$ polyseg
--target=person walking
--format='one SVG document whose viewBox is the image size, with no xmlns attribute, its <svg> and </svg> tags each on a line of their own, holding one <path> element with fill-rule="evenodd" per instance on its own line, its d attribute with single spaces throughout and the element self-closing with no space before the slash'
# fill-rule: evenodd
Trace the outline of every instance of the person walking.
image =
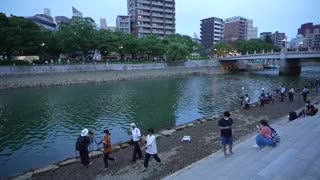
<svg viewBox="0 0 320 180">
<path fill-rule="evenodd" d="M 77 138 L 76 146 L 76 150 L 79 151 L 81 162 L 84 167 L 87 167 L 91 165 L 93 163 L 89 161 L 89 152 L 88 148 L 90 144 L 91 142 L 92 144 L 92 140 L 89 134 L 89 130 L 85 128 L 85 129 L 82 130 L 80 135 L 78 139 Z"/>
<path fill-rule="evenodd" d="M 288 96 L 289 94 L 289 102 L 294 102 L 294 96 L 293 98 L 294 93 L 294 89 L 292 87 L 289 91 Z"/>
<path fill-rule="evenodd" d="M 146 171 L 147 169 L 150 157 L 153 156 L 153 157 L 157 162 L 161 164 L 161 159 L 158 157 L 157 152 L 156 138 L 153 134 L 154 132 L 153 128 L 149 128 L 151 129 L 148 129 L 147 142 L 146 146 L 143 148 L 146 148 L 146 150 L 144 164 L 144 170 L 142 171 Z"/>
<path fill-rule="evenodd" d="M 307 100 L 307 96 L 309 93 L 309 88 L 308 90 L 307 86 L 305 86 L 302 92 L 303 100 L 305 103 Z"/>
<path fill-rule="evenodd" d="M 133 153 L 133 157 L 131 161 L 132 162 L 136 162 L 136 156 L 138 155 L 139 160 L 140 159 L 142 158 L 142 154 L 139 143 L 140 141 L 141 134 L 140 129 L 137 128 L 135 124 L 136 123 L 131 123 L 130 125 L 132 133 L 132 138 L 134 149 Z"/>
<path fill-rule="evenodd" d="M 284 86 L 283 84 L 280 90 L 281 100 L 282 103 L 284 101 L 284 97 L 286 92 L 286 88 Z"/>
<path fill-rule="evenodd" d="M 224 117 L 218 121 L 218 126 L 220 130 L 221 141 L 221 145 L 222 144 L 225 157 L 227 157 L 230 154 L 234 154 L 232 150 L 233 143 L 232 130 L 233 120 L 229 117 L 231 116 L 229 112 L 227 111 L 223 113 Z M 229 147 L 229 154 L 227 152 L 226 146 L 228 145 Z"/>
<path fill-rule="evenodd" d="M 116 162 L 116 157 L 112 158 L 114 157 L 109 157 L 109 155 L 112 151 L 111 141 L 111 137 L 110 137 L 111 135 L 108 129 L 107 129 L 105 130 L 104 131 L 104 138 L 102 144 L 103 142 L 103 147 L 104 159 L 103 157 L 104 163 L 104 170 L 105 170 L 109 169 L 108 163 L 108 159 L 109 160 Z"/>
</svg>

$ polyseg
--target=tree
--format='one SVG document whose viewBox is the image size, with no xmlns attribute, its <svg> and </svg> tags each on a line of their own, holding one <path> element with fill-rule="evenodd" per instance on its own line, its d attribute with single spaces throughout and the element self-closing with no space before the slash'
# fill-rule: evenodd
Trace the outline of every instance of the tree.
<svg viewBox="0 0 320 180">
<path fill-rule="evenodd" d="M 61 25 L 59 30 L 57 32 L 58 45 L 62 48 L 65 53 L 74 58 L 80 55 L 85 59 L 87 59 L 92 60 L 96 48 L 95 45 L 96 44 L 94 40 L 96 39 L 95 37 L 97 32 L 95 28 L 95 24 L 93 19 L 86 17 L 87 18 L 73 17 L 70 21 L 69 23 L 65 23 Z"/>
<path fill-rule="evenodd" d="M 265 42 L 269 44 L 273 44 L 274 43 L 270 34 L 267 34 L 264 39 L 264 43 Z"/>
<path fill-rule="evenodd" d="M 167 60 L 173 62 L 177 60 L 185 60 L 186 58 L 189 54 L 188 47 L 184 44 L 179 43 L 175 42 L 170 42 L 168 46 L 167 47 Z"/>
<path fill-rule="evenodd" d="M 0 39 L 1 43 L 0 48 L 0 55 L 8 59 L 11 59 L 12 55 L 34 55 L 39 53 L 39 48 L 41 45 L 41 31 L 40 27 L 30 20 L 26 19 L 22 17 L 12 16 L 8 19 L 4 13 L 0 13 L 0 26 L 1 24 L 0 33 Z"/>
<path fill-rule="evenodd" d="M 225 55 L 232 51 L 232 46 L 226 43 L 220 42 L 215 44 L 214 44 L 212 48 L 212 52 L 215 52 L 213 53 L 220 57 L 221 56 Z"/>
<path fill-rule="evenodd" d="M 111 52 L 115 52 L 117 50 L 118 46 L 118 40 L 115 34 L 109 30 L 102 29 L 98 31 L 96 36 L 95 39 L 95 46 L 100 52 L 102 56 L 106 56 L 110 54 Z"/>
</svg>

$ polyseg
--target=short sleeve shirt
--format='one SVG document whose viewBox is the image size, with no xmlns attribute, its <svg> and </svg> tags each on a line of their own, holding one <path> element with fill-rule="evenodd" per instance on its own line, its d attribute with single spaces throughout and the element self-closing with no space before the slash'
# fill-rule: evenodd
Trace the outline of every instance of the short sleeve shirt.
<svg viewBox="0 0 320 180">
<path fill-rule="evenodd" d="M 133 141 L 136 142 L 140 140 L 141 133 L 139 129 L 137 128 L 133 129 L 132 130 Z"/>
<path fill-rule="evenodd" d="M 227 120 L 226 120 L 223 118 L 218 121 L 218 126 L 223 127 L 232 126 L 233 122 L 234 121 L 230 118 Z M 224 137 L 228 138 L 232 137 L 232 129 L 224 129 L 220 130 L 220 133 L 221 137 Z"/>
</svg>

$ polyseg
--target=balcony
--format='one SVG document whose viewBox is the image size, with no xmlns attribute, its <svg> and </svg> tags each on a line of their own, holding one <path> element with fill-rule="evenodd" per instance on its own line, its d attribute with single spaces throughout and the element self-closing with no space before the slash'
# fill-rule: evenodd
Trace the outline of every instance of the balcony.
<svg viewBox="0 0 320 180">
<path fill-rule="evenodd" d="M 149 16 L 152 14 L 149 12 L 141 11 L 136 14 L 140 15 Z"/>
<path fill-rule="evenodd" d="M 154 29 L 153 28 L 152 33 L 160 34 L 164 34 L 164 31 L 162 30 L 158 30 Z"/>
<path fill-rule="evenodd" d="M 151 33 L 151 30 L 142 29 L 138 29 L 138 33 Z"/>
<path fill-rule="evenodd" d="M 152 23 L 152 27 L 155 28 L 159 28 L 163 29 L 165 27 L 163 25 L 153 24 Z"/>
<path fill-rule="evenodd" d="M 175 6 L 173 4 L 165 3 L 165 7 L 173 8 Z"/>
<path fill-rule="evenodd" d="M 152 1 L 152 5 L 156 5 L 163 6 L 163 3 L 159 2 Z"/>
<path fill-rule="evenodd" d="M 152 25 L 145 23 L 140 24 L 136 25 L 139 27 L 146 27 L 150 28 L 151 26 Z"/>
<path fill-rule="evenodd" d="M 137 20 L 142 21 L 150 22 L 151 21 L 150 18 L 140 18 Z"/>
<path fill-rule="evenodd" d="M 150 6 L 145 6 L 144 5 L 136 7 L 139 9 L 146 10 L 150 10 Z"/>
<path fill-rule="evenodd" d="M 146 4 L 150 4 L 150 2 L 146 0 L 137 0 L 137 3 Z"/>
<path fill-rule="evenodd" d="M 152 13 L 152 16 L 155 17 L 162 17 L 163 19 L 164 15 L 163 14 L 157 13 Z"/>
<path fill-rule="evenodd" d="M 174 18 L 174 16 L 172 15 L 165 15 L 166 18 Z"/>
<path fill-rule="evenodd" d="M 169 13 L 173 13 L 175 11 L 172 9 L 165 9 L 165 12 Z"/>
<path fill-rule="evenodd" d="M 165 33 L 166 35 L 170 35 L 174 34 L 174 32 L 166 31 Z"/>
<path fill-rule="evenodd" d="M 165 26 L 165 29 L 173 30 L 176 29 L 172 26 Z"/>
<path fill-rule="evenodd" d="M 163 23 L 165 21 L 162 19 L 157 19 L 153 18 L 152 21 L 153 22 Z"/>
<path fill-rule="evenodd" d="M 162 8 L 152 7 L 152 11 L 155 11 L 164 12 L 164 9 Z"/>
</svg>

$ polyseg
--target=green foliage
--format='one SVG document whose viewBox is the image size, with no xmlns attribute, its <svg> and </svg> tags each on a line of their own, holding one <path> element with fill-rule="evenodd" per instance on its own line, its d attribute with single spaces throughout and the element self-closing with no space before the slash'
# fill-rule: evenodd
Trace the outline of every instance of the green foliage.
<svg viewBox="0 0 320 180">
<path fill-rule="evenodd" d="M 265 41 L 258 39 L 252 39 L 247 41 L 241 40 L 237 40 L 235 43 L 235 49 L 239 52 L 243 53 L 244 54 L 248 52 L 249 53 L 254 53 L 255 50 L 257 52 L 255 53 L 260 53 L 263 51 L 267 52 L 273 50 L 271 49 L 275 50 L 276 49 L 272 43 L 266 43 Z"/>
<path fill-rule="evenodd" d="M 171 35 L 164 38 L 152 35 L 137 39 L 134 35 L 125 33 L 121 31 L 112 32 L 104 29 L 96 30 L 94 21 L 90 18 L 73 17 L 68 23 L 62 23 L 56 32 L 49 31 L 42 28 L 30 20 L 20 17 L 13 16 L 9 18 L 4 14 L 0 12 L 0 56 L 10 60 L 14 55 L 39 55 L 41 60 L 45 60 L 58 59 L 61 54 L 65 55 L 69 60 L 92 60 L 95 52 L 99 50 L 104 60 L 113 53 L 117 53 L 122 60 L 126 57 L 130 57 L 130 59 L 165 60 L 170 61 L 185 60 L 193 54 L 199 54 L 201 57 L 206 55 L 204 50 L 200 45 L 196 43 L 188 36 L 177 34 Z"/>
<path fill-rule="evenodd" d="M 212 52 L 216 55 L 220 57 L 221 56 L 225 55 L 232 51 L 232 46 L 228 44 L 223 42 L 219 42 L 219 43 L 214 44 L 212 48 Z"/>
</svg>

